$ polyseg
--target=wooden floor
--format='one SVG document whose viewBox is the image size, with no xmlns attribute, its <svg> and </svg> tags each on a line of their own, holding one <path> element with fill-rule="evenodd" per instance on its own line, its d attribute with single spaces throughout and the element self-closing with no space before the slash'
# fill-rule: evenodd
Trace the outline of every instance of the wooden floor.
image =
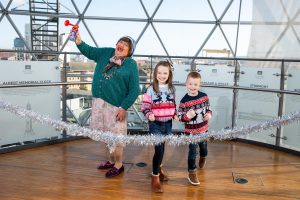
<svg viewBox="0 0 300 200">
<path fill-rule="evenodd" d="M 99 143 L 88 139 L 83 139 L 74 141 L 10 153 L 0 155 L 0 200 L 27 199 L 59 199 L 78 200 L 89 199 L 93 200 L 118 199 L 210 199 L 216 200 L 221 199 L 235 200 L 252 199 L 258 200 L 281 199 L 300 199 L 300 157 L 262 147 L 230 141 L 209 143 L 209 152 L 207 164 L 205 169 L 197 171 L 201 186 L 191 186 L 187 180 L 187 146 L 166 146 L 165 158 L 163 162 L 172 180 L 163 184 L 164 194 L 156 194 L 151 192 L 150 185 L 151 162 L 153 153 L 153 147 L 146 147 L 130 146 L 126 147 L 125 164 L 125 173 L 119 177 L 109 179 L 105 178 L 105 171 L 95 169 L 98 161 L 104 159 L 103 143 Z M 244 178 L 249 181 L 245 184 L 236 183 L 237 178 Z M 145 162 L 148 166 L 140 167 L 135 164 Z"/>
</svg>

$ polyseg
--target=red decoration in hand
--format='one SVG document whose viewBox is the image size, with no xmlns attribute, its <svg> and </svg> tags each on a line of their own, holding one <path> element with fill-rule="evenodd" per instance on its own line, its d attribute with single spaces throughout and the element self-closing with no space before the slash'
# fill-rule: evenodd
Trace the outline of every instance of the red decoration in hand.
<svg viewBox="0 0 300 200">
<path fill-rule="evenodd" d="M 79 27 L 76 23 L 75 25 L 71 23 L 70 22 L 69 20 L 65 20 L 64 25 L 66 26 L 70 26 L 68 25 L 73 26 L 72 30 L 75 30 L 77 32 L 79 28 Z"/>
<path fill-rule="evenodd" d="M 71 24 L 69 20 L 65 20 L 64 25 L 66 26 L 70 26 L 68 25 L 73 26 L 70 34 L 70 39 L 71 41 L 75 41 L 76 37 L 79 27 L 77 24 L 73 25 L 75 24 Z"/>
</svg>

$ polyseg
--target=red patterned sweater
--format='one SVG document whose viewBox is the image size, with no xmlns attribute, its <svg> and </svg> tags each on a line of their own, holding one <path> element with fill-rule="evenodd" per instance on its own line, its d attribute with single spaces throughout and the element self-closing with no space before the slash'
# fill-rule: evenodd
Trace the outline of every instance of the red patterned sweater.
<svg viewBox="0 0 300 200">
<path fill-rule="evenodd" d="M 159 91 L 158 93 L 154 92 L 153 87 L 149 85 L 146 92 L 143 97 L 142 107 L 141 109 L 146 118 L 148 118 L 150 114 L 154 114 L 156 122 L 157 121 L 166 122 L 166 121 L 171 120 L 176 113 L 176 107 L 174 94 L 169 90 L 167 86 L 159 87 Z"/>
<path fill-rule="evenodd" d="M 190 96 L 187 94 L 183 97 L 180 103 L 178 111 L 178 116 L 181 121 L 185 123 L 185 133 L 197 134 L 200 133 L 207 131 L 209 127 L 208 126 L 208 121 L 203 120 L 205 115 L 212 115 L 212 112 L 210 108 L 210 105 L 208 96 L 204 93 L 199 91 L 197 96 Z M 190 120 L 187 116 L 187 112 L 191 109 L 195 110 L 196 116 L 191 119 Z"/>
</svg>

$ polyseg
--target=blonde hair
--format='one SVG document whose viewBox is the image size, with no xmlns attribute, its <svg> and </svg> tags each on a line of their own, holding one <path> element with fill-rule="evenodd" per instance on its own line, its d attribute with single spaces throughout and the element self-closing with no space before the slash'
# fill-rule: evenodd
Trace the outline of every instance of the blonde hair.
<svg viewBox="0 0 300 200">
<path fill-rule="evenodd" d="M 189 73 L 186 80 L 189 78 L 191 78 L 198 79 L 198 77 L 201 81 L 201 77 L 200 73 L 196 72 L 197 71 L 193 71 Z"/>
</svg>

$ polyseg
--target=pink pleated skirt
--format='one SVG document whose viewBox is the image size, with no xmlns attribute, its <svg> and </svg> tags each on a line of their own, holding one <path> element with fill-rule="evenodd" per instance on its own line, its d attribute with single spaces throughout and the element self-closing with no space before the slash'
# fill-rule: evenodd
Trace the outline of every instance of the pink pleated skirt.
<svg viewBox="0 0 300 200">
<path fill-rule="evenodd" d="M 121 122 L 116 120 L 116 112 L 118 108 L 110 104 L 99 98 L 93 98 L 92 103 L 92 109 L 90 127 L 92 130 L 107 131 L 117 134 L 126 135 L 127 133 L 127 117 L 122 121 Z"/>
</svg>

